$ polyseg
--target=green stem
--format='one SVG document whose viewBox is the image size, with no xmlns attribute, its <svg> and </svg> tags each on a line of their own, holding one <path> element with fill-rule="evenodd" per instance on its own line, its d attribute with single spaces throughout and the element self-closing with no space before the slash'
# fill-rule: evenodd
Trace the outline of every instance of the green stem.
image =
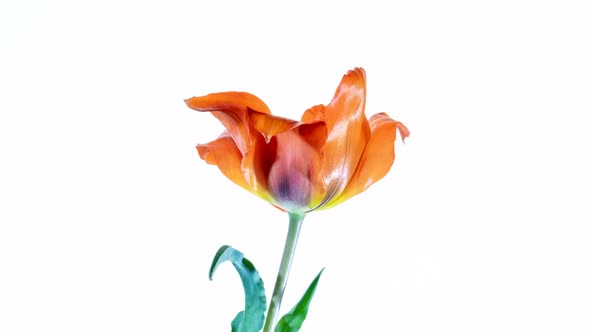
<svg viewBox="0 0 590 332">
<path fill-rule="evenodd" d="M 282 299 L 286 286 L 290 269 L 293 259 L 301 227 L 305 214 L 295 214 L 289 213 L 289 228 L 279 269 L 268 311 L 264 327 L 263 332 L 271 332 L 275 324 L 280 307 Z"/>
</svg>

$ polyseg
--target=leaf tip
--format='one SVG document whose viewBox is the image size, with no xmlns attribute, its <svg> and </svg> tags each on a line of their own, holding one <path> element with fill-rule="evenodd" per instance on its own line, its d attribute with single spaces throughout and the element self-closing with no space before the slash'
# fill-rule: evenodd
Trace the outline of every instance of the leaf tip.
<svg viewBox="0 0 590 332">
<path fill-rule="evenodd" d="M 209 271 L 209 280 L 213 281 L 213 273 L 214 275 L 216 269 L 220 262 L 220 259 L 223 255 L 228 249 L 231 249 L 231 246 L 227 245 L 222 245 L 218 250 L 215 255 Z"/>
</svg>

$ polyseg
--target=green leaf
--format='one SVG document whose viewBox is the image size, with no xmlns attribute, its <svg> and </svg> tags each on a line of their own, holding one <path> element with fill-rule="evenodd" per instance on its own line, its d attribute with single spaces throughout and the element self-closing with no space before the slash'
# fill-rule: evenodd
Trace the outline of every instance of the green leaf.
<svg viewBox="0 0 590 332">
<path fill-rule="evenodd" d="M 264 286 L 263 282 L 253 264 L 244 257 L 243 253 L 229 246 L 223 245 L 217 252 L 213 260 L 209 273 L 209 278 L 211 281 L 215 271 L 220 264 L 226 261 L 230 261 L 239 273 L 244 288 L 245 296 L 245 310 L 238 313 L 231 324 L 232 332 L 257 332 L 262 329 L 264 322 L 264 317 L 266 309 L 266 299 Z"/>
<path fill-rule="evenodd" d="M 277 324 L 275 328 L 275 332 L 298 332 L 302 325 L 307 315 L 310 303 L 313 297 L 317 285 L 321 276 L 323 269 L 322 269 L 310 285 L 305 293 L 301 299 L 292 310 L 281 318 Z"/>
<path fill-rule="evenodd" d="M 244 315 L 244 311 L 240 311 L 236 316 L 232 322 L 231 321 L 232 332 L 238 332 L 243 320 Z"/>
</svg>

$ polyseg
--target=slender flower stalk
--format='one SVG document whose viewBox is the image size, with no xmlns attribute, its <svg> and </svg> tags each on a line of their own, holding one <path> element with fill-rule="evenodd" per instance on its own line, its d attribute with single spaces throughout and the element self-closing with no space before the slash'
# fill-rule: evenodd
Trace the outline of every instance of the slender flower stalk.
<svg viewBox="0 0 590 332">
<path fill-rule="evenodd" d="M 305 214 L 297 214 L 289 213 L 289 225 L 288 232 L 279 269 L 273 293 L 271 298 L 263 332 L 271 332 L 273 329 L 276 322 L 276 318 L 279 312 L 282 299 L 287 283 L 290 270 L 293 260 L 298 239 Z"/>
</svg>

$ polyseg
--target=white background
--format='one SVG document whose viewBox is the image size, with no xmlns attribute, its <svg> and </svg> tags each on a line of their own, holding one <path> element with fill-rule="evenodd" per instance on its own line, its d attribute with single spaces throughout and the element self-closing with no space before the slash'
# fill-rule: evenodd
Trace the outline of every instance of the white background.
<svg viewBox="0 0 590 332">
<path fill-rule="evenodd" d="M 368 191 L 332 209 L 307 216 L 283 308 L 289 310 L 322 266 L 326 268 L 302 331 L 590 331 L 590 182 L 589 171 L 590 57 L 589 4 L 583 1 L 445 1 L 349 2 L 294 1 L 286 5 L 256 1 L 27 1 L 2 1 L 0 15 L 0 331 L 226 331 L 243 302 L 240 280 L 230 264 L 222 266 L 211 283 L 206 276 L 216 248 L 227 243 L 245 252 L 258 268 L 271 292 L 287 227 L 286 215 L 225 179 L 218 170 L 200 160 L 193 146 L 215 139 L 223 128 L 212 116 L 191 111 L 182 102 L 186 97 L 236 89 L 260 96 L 275 113 L 296 119 L 311 105 L 329 102 L 344 72 L 360 65 L 368 72 L 367 115 L 384 111 L 406 124 L 412 133 L 406 144 L 397 143 L 397 159 L 390 173 Z"/>
</svg>

